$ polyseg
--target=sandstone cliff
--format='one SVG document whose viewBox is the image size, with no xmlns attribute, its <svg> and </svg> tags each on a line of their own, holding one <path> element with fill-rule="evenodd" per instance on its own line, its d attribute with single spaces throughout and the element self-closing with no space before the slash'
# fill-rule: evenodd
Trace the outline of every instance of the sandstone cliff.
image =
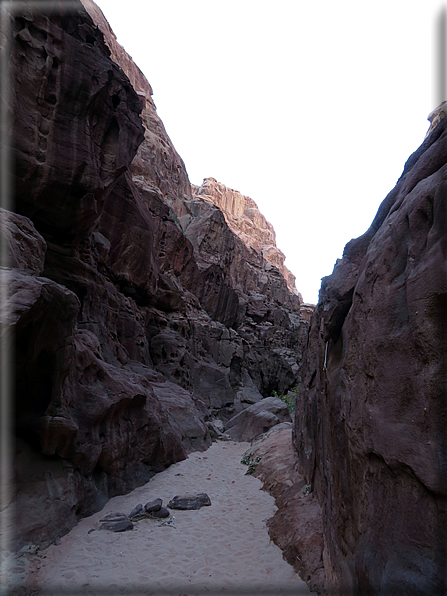
<svg viewBox="0 0 447 596">
<path fill-rule="evenodd" d="M 148 81 L 118 43 L 98 7 L 88 0 L 68 12 L 39 12 L 36 2 L 10 17 L 11 44 L 3 46 L 11 65 L 10 119 L 14 169 L 15 213 L 3 212 L 1 230 L 10 248 L 0 276 L 9 298 L 2 318 L 7 330 L 15 333 L 16 434 L 17 441 L 15 493 L 6 514 L 14 510 L 14 547 L 29 541 L 44 545 L 73 527 L 78 517 L 96 511 L 111 496 L 132 489 L 172 462 L 184 458 L 189 451 L 210 446 L 209 428 L 214 417 L 225 420 L 274 391 L 283 393 L 300 382 L 300 366 L 308 329 L 297 294 L 291 293 L 279 269 L 270 265 L 258 250 L 246 246 L 229 226 L 220 208 L 192 194 L 186 170 L 157 115 Z"/>
<path fill-rule="evenodd" d="M 445 594 L 447 589 L 446 545 L 447 483 L 446 407 L 447 291 L 446 257 L 447 251 L 447 118 L 439 120 L 418 150 L 408 160 L 400 179 L 381 205 L 369 230 L 361 237 L 348 243 L 332 274 L 323 280 L 319 303 L 313 315 L 303 373 L 304 378 L 297 402 L 295 441 L 305 478 L 322 507 L 326 573 L 331 594 Z"/>
<path fill-rule="evenodd" d="M 223 213 L 230 228 L 242 241 L 248 247 L 253 249 L 256 253 L 261 254 L 268 263 L 274 266 L 279 270 L 286 281 L 290 291 L 298 295 L 295 285 L 295 277 L 284 265 L 285 255 L 276 247 L 276 236 L 273 227 L 265 218 L 259 210 L 255 202 L 249 197 L 243 195 L 239 192 L 229 188 L 212 178 L 206 178 L 200 187 L 193 185 L 192 190 L 195 198 L 199 197 L 218 206 Z"/>
</svg>

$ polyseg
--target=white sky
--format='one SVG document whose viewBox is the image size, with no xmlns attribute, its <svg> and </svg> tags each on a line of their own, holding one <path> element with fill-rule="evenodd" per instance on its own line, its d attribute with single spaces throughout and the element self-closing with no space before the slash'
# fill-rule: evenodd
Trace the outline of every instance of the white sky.
<svg viewBox="0 0 447 596">
<path fill-rule="evenodd" d="M 173 143 L 185 163 L 191 183 L 199 184 L 209 176 L 251 197 L 276 230 L 278 247 L 286 254 L 286 264 L 296 276 L 296 285 L 306 302 L 317 303 L 321 277 L 330 274 L 347 241 L 366 232 L 380 204 L 401 174 L 406 160 L 422 143 L 429 124 L 426 117 L 437 106 L 435 23 L 445 1 L 377 0 L 373 3 L 356 1 L 250 0 L 96 0 L 120 42 L 148 78 L 158 112 Z"/>
</svg>

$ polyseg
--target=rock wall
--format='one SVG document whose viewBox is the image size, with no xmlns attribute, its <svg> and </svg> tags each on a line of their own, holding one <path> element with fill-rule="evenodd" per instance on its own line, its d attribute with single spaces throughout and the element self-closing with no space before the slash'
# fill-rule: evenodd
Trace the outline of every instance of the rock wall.
<svg viewBox="0 0 447 596">
<path fill-rule="evenodd" d="M 322 507 L 326 572 L 331 594 L 446 594 L 447 443 L 447 369 L 446 365 L 447 331 L 447 122 L 445 118 L 440 120 L 419 148 L 407 161 L 402 176 L 382 204 L 369 230 L 363 236 L 346 244 L 342 260 L 337 261 L 332 275 L 323 279 L 319 302 L 312 318 L 308 348 L 303 369 L 303 382 L 298 396 L 294 438 L 304 476 Z"/>
<path fill-rule="evenodd" d="M 112 60 L 119 65 L 128 78 L 139 98 L 142 106 L 140 114 L 144 129 L 144 138 L 131 165 L 131 170 L 134 182 L 143 188 L 159 195 L 178 216 L 187 213 L 184 201 L 191 198 L 191 187 L 183 161 L 175 149 L 158 115 L 152 98 L 153 90 L 147 79 L 122 46 L 117 42 L 116 37 L 99 7 L 91 0 L 82 0 L 82 3 L 103 35 Z"/>
<path fill-rule="evenodd" d="M 13 547 L 29 542 L 45 545 L 73 527 L 78 517 L 100 509 L 110 496 L 131 490 L 171 463 L 186 457 L 189 451 L 209 447 L 211 422 L 216 416 L 224 421 L 276 390 L 281 394 L 297 384 L 309 324 L 300 315 L 300 298 L 291 292 L 279 270 L 269 265 L 260 253 L 246 247 L 229 227 L 221 210 L 209 202 L 192 196 L 186 170 L 155 111 L 150 85 L 116 39 L 96 5 L 87 0 L 75 10 L 40 12 L 35 2 L 10 16 L 11 44 L 1 44 L 11 66 L 10 120 L 16 213 L 1 212 L 1 232 L 7 239 L 9 249 L 0 278 L 10 297 L 2 315 L 6 330 L 15 334 L 16 434 L 17 440 L 15 497 L 3 513 L 13 521 Z M 179 224 L 186 215 L 188 226 Z"/>
<path fill-rule="evenodd" d="M 276 235 L 272 225 L 268 222 L 259 210 L 255 202 L 249 197 L 243 195 L 239 192 L 229 188 L 212 178 L 206 178 L 200 187 L 193 185 L 192 191 L 195 198 L 200 197 L 218 206 L 223 213 L 230 228 L 242 241 L 247 247 L 251 248 L 257 253 L 262 255 L 267 262 L 277 268 L 287 282 L 290 291 L 298 295 L 295 285 L 295 277 L 284 264 L 285 256 L 276 246 Z"/>
</svg>

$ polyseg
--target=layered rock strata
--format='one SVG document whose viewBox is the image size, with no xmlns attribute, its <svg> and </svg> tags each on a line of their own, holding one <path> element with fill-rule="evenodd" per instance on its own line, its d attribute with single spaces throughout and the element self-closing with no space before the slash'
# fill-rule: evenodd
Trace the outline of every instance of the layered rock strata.
<svg viewBox="0 0 447 596">
<path fill-rule="evenodd" d="M 331 594 L 440 594 L 446 592 L 447 436 L 447 370 L 445 357 L 447 348 L 447 202 L 447 118 L 442 118 L 407 162 L 400 179 L 381 205 L 369 230 L 362 236 L 348 243 L 332 274 L 323 280 L 319 303 L 313 316 L 303 372 L 303 381 L 297 401 L 295 442 L 304 476 L 322 507 L 326 571 Z"/>
<path fill-rule="evenodd" d="M 78 517 L 99 510 L 110 496 L 131 490 L 168 465 L 185 457 L 190 450 L 206 449 L 211 443 L 208 427 L 214 417 L 224 421 L 276 390 L 281 394 L 297 384 L 308 324 L 300 315 L 300 301 L 276 267 L 268 267 L 263 255 L 248 247 L 230 229 L 221 210 L 206 200 L 192 197 L 186 170 L 155 111 L 150 85 L 117 41 L 97 6 L 88 0 L 67 12 L 40 12 L 35 2 L 10 17 L 11 44 L 3 46 L 11 66 L 10 118 L 16 213 L 2 213 L 1 233 L 6 236 L 9 249 L 1 281 L 10 296 L 1 316 L 6 329 L 16 334 L 16 494 L 6 512 L 13 521 L 13 547 L 26 543 L 47 544 L 74 526 Z M 187 215 L 189 225 L 183 229 L 178 219 Z"/>
</svg>

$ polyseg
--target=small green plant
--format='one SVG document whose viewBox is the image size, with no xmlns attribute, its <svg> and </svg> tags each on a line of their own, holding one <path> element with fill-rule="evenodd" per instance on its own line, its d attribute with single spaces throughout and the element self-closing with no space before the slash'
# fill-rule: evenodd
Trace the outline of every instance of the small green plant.
<svg viewBox="0 0 447 596">
<path fill-rule="evenodd" d="M 242 465 L 248 465 L 248 469 L 245 475 L 249 475 L 253 474 L 256 469 L 257 466 L 261 460 L 261 457 L 257 456 L 255 458 L 253 453 L 249 453 L 249 454 L 244 455 L 241 460 Z"/>
<path fill-rule="evenodd" d="M 245 465 L 249 465 L 250 461 L 250 460 L 253 455 L 251 452 L 250 454 L 246 454 L 242 457 L 241 462 L 241 464 Z"/>
<path fill-rule="evenodd" d="M 272 391 L 272 396 L 280 399 L 286 404 L 288 408 L 290 413 L 294 413 L 296 405 L 296 397 L 300 389 L 300 385 L 299 385 L 289 390 L 288 394 L 282 395 L 283 396 L 278 395 L 277 391 Z"/>
<path fill-rule="evenodd" d="M 310 494 L 311 490 L 311 486 L 309 485 L 305 485 L 304 490 L 303 488 L 303 492 L 304 496 L 308 496 Z"/>
</svg>

